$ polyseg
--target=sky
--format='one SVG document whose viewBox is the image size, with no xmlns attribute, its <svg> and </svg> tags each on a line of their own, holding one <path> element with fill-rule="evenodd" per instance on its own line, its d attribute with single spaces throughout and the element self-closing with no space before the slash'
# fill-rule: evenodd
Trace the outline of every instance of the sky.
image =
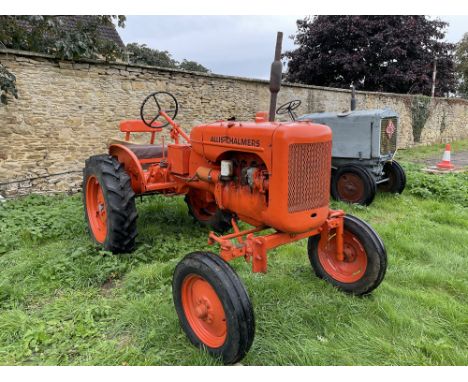
<svg viewBox="0 0 468 382">
<path fill-rule="evenodd" d="M 277 31 L 282 31 L 284 35 L 283 42 L 283 52 L 294 48 L 293 40 L 288 37 L 297 31 L 296 20 L 304 17 L 304 15 L 291 16 L 286 16 L 127 16 L 126 25 L 124 29 L 119 28 L 119 33 L 125 43 L 137 42 L 159 50 L 166 50 L 178 61 L 185 59 L 198 62 L 217 74 L 254 78 L 269 79 L 270 65 L 273 59 Z M 468 16 L 440 16 L 442 20 L 449 22 L 446 38 L 448 42 L 458 42 L 468 29 Z"/>
</svg>

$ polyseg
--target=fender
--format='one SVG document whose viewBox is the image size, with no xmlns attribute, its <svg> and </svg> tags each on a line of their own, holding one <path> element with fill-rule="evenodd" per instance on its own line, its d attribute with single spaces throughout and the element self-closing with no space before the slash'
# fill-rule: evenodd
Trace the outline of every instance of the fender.
<svg viewBox="0 0 468 382">
<path fill-rule="evenodd" d="M 141 194 L 146 191 L 146 187 L 145 176 L 141 165 L 138 159 L 134 153 L 130 149 L 123 145 L 119 144 L 111 144 L 109 147 L 109 154 L 112 156 L 117 157 L 118 161 L 123 164 L 128 174 L 130 175 L 132 188 L 136 194 Z"/>
</svg>

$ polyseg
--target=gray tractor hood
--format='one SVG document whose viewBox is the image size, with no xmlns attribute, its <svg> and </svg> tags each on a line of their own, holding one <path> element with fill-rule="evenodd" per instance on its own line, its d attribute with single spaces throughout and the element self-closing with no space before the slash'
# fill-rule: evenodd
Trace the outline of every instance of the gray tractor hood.
<svg viewBox="0 0 468 382">
<path fill-rule="evenodd" d="M 329 112 L 308 114 L 300 116 L 297 120 L 300 121 L 309 120 L 313 122 L 326 125 L 332 129 L 333 139 L 332 157 L 337 158 L 370 159 L 376 159 L 389 156 L 396 150 L 396 143 L 399 117 L 397 113 L 390 109 L 384 109 L 358 110 L 340 113 Z M 393 123 L 387 131 L 390 119 Z"/>
</svg>

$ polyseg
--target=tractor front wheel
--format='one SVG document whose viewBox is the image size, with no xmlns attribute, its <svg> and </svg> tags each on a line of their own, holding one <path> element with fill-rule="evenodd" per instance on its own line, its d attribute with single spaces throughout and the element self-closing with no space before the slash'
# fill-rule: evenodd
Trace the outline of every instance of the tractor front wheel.
<svg viewBox="0 0 468 382">
<path fill-rule="evenodd" d="M 379 191 L 385 192 L 396 193 L 401 194 L 406 186 L 406 175 L 403 169 L 399 163 L 395 161 L 389 161 L 384 164 L 383 171 L 383 178 L 389 179 L 385 182 L 378 185 Z"/>
<path fill-rule="evenodd" d="M 377 188 L 376 183 L 371 173 L 364 167 L 352 164 L 339 167 L 333 174 L 331 181 L 331 193 L 334 199 L 350 203 L 354 203 L 363 205 L 367 205 L 371 204 L 375 196 Z"/>
<path fill-rule="evenodd" d="M 135 194 L 131 186 L 131 181 L 122 164 L 114 157 L 107 155 L 98 155 L 87 158 L 83 174 L 83 201 L 88 228 L 93 240 L 107 250 L 116 253 L 125 253 L 133 250 L 137 233 L 137 228 L 136 224 L 137 216 L 135 201 Z"/>
<path fill-rule="evenodd" d="M 357 295 L 366 295 L 379 286 L 385 275 L 387 264 L 387 257 L 385 248 L 379 236 L 368 224 L 354 216 L 346 215 L 344 219 L 343 245 L 344 259 L 338 259 L 336 255 L 336 234 L 333 229 L 325 240 L 321 240 L 321 235 L 310 237 L 308 241 L 308 256 L 315 274 L 345 292 Z"/>
<path fill-rule="evenodd" d="M 220 357 L 225 364 L 232 364 L 240 361 L 247 353 L 253 342 L 255 330 L 255 323 L 252 305 L 244 285 L 229 264 L 215 254 L 208 252 L 194 252 L 187 255 L 176 267 L 173 278 L 173 297 L 175 306 L 181 326 L 191 342 L 196 346 L 205 350 L 213 356 Z"/>
</svg>

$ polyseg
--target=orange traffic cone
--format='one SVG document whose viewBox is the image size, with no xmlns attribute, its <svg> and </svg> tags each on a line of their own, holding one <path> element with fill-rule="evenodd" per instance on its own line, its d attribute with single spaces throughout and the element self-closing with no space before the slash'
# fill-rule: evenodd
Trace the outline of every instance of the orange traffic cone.
<svg viewBox="0 0 468 382">
<path fill-rule="evenodd" d="M 445 150 L 443 156 L 442 161 L 437 164 L 437 168 L 443 170 L 449 170 L 454 169 L 454 165 L 451 162 L 451 146 L 450 144 L 446 144 Z"/>
</svg>

